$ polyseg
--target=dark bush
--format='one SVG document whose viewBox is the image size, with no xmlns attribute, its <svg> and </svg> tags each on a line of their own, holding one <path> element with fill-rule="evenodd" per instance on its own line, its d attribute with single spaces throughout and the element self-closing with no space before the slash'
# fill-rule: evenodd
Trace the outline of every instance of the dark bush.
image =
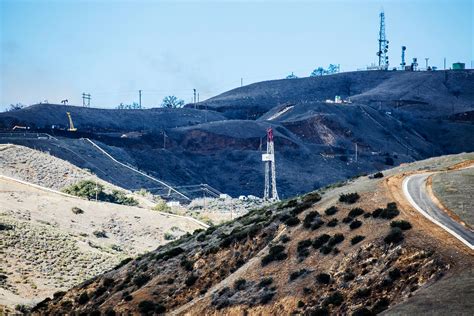
<svg viewBox="0 0 474 316">
<path fill-rule="evenodd" d="M 358 201 L 360 197 L 358 193 L 354 192 L 355 193 L 341 194 L 338 201 L 342 202 L 349 204 L 352 204 Z"/>
<path fill-rule="evenodd" d="M 330 315 L 329 310 L 325 307 L 320 307 L 309 310 L 309 315 L 314 316 L 328 316 Z"/>
<path fill-rule="evenodd" d="M 98 297 L 105 293 L 107 290 L 107 288 L 103 286 L 99 286 L 94 292 L 94 297 Z"/>
<path fill-rule="evenodd" d="M 354 218 L 360 215 L 364 214 L 364 210 L 362 208 L 356 207 L 357 208 L 353 208 L 348 214 L 349 217 L 353 217 Z"/>
<path fill-rule="evenodd" d="M 311 230 L 315 230 L 321 227 L 324 223 L 324 221 L 320 218 L 316 218 L 312 224 L 311 226 Z"/>
<path fill-rule="evenodd" d="M 319 283 L 324 284 L 329 284 L 331 280 L 331 278 L 329 274 L 325 273 L 319 273 L 316 278 Z"/>
<path fill-rule="evenodd" d="M 338 222 L 338 219 L 336 218 L 334 218 L 330 220 L 327 224 L 328 227 L 333 227 L 337 226 Z"/>
<path fill-rule="evenodd" d="M 116 316 L 116 312 L 111 308 L 109 308 L 104 312 L 105 314 L 105 316 Z"/>
<path fill-rule="evenodd" d="M 352 222 L 353 218 L 351 217 L 347 217 L 343 218 L 342 222 L 347 224 L 348 223 Z"/>
<path fill-rule="evenodd" d="M 384 238 L 385 243 L 389 244 L 392 243 L 400 243 L 404 238 L 403 233 L 401 229 L 397 227 L 393 228 L 392 228 L 388 235 Z"/>
<path fill-rule="evenodd" d="M 88 302 L 89 301 L 89 297 L 87 293 L 88 292 L 82 292 L 78 298 L 77 301 L 78 304 L 82 305 Z"/>
<path fill-rule="evenodd" d="M 332 246 L 327 245 L 323 245 L 320 249 L 320 252 L 325 255 L 329 254 L 332 250 L 333 249 Z"/>
<path fill-rule="evenodd" d="M 354 245 L 360 242 L 365 239 L 365 236 L 359 235 L 354 236 L 351 240 L 351 244 Z"/>
<path fill-rule="evenodd" d="M 299 308 L 301 308 L 305 306 L 304 302 L 300 301 L 298 301 L 297 306 Z"/>
<path fill-rule="evenodd" d="M 102 282 L 103 286 L 108 287 L 113 286 L 115 283 L 114 279 L 110 278 L 106 278 L 108 277 L 104 278 Z"/>
<path fill-rule="evenodd" d="M 397 268 L 392 269 L 394 270 L 389 271 L 389 276 L 392 280 L 396 280 L 401 277 L 401 273 L 399 269 Z"/>
<path fill-rule="evenodd" d="M 163 253 L 157 254 L 155 257 L 156 260 L 162 259 L 167 260 L 177 256 L 185 251 L 180 247 L 175 247 L 177 248 L 173 248 Z"/>
<path fill-rule="evenodd" d="M 340 253 L 340 252 L 339 248 L 335 247 L 334 249 L 333 247 L 333 254 L 336 255 Z"/>
<path fill-rule="evenodd" d="M 314 204 L 311 202 L 304 202 L 300 204 L 299 204 L 291 210 L 291 214 L 294 216 L 295 216 L 301 213 L 312 206 Z"/>
<path fill-rule="evenodd" d="M 152 301 L 146 300 L 142 301 L 138 304 L 139 311 L 142 313 L 145 313 L 154 312 L 155 308 L 155 304 Z"/>
<path fill-rule="evenodd" d="M 339 210 L 336 206 L 333 206 L 329 207 L 329 208 L 325 210 L 325 214 L 329 216 L 332 215 L 336 214 Z"/>
<path fill-rule="evenodd" d="M 234 283 L 234 288 L 236 291 L 240 291 L 244 289 L 245 289 L 246 284 L 246 280 L 242 278 L 237 279 Z"/>
<path fill-rule="evenodd" d="M 97 231 L 97 230 L 93 232 L 93 235 L 98 238 L 108 238 L 108 237 L 105 231 Z"/>
<path fill-rule="evenodd" d="M 275 294 L 275 292 L 268 292 L 264 293 L 261 297 L 260 302 L 261 304 L 265 304 L 271 301 Z"/>
<path fill-rule="evenodd" d="M 341 292 L 337 291 L 333 292 L 328 298 L 325 299 L 323 304 L 327 306 L 328 305 L 340 306 L 343 302 L 344 298 Z"/>
<path fill-rule="evenodd" d="M 327 242 L 329 241 L 330 237 L 328 234 L 323 234 L 313 240 L 312 246 L 316 249 L 320 248 L 322 246 Z"/>
<path fill-rule="evenodd" d="M 291 227 L 294 226 L 298 225 L 300 222 L 299 218 L 295 216 L 296 217 L 289 217 L 285 222 L 286 225 Z"/>
<path fill-rule="evenodd" d="M 183 258 L 180 263 L 181 267 L 182 267 L 187 271 L 192 271 L 193 269 L 193 267 L 194 263 L 184 258 Z"/>
<path fill-rule="evenodd" d="M 344 281 L 347 281 L 345 282 L 351 281 L 355 279 L 355 274 L 351 271 L 346 271 L 343 276 Z"/>
<path fill-rule="evenodd" d="M 368 309 L 364 307 L 363 307 L 356 309 L 352 314 L 352 316 L 374 316 L 375 314 L 371 311 Z"/>
<path fill-rule="evenodd" d="M 77 215 L 78 214 L 83 214 L 84 212 L 83 210 L 77 207 L 72 207 L 71 211 L 75 214 Z"/>
<path fill-rule="evenodd" d="M 297 247 L 297 251 L 299 252 L 304 249 L 308 248 L 312 243 L 310 239 L 305 239 L 307 240 L 302 240 L 298 242 Z"/>
<path fill-rule="evenodd" d="M 319 214 L 317 211 L 310 211 L 305 217 L 303 221 L 303 226 L 306 228 L 310 228 L 313 220 L 320 215 Z"/>
<path fill-rule="evenodd" d="M 113 269 L 118 269 L 125 265 L 134 259 L 131 258 L 127 258 L 123 260 Z"/>
<path fill-rule="evenodd" d="M 8 224 L 0 223 L 0 231 L 8 230 L 12 230 L 13 228 L 13 226 Z"/>
<path fill-rule="evenodd" d="M 412 226 L 410 222 L 403 220 L 399 220 L 397 221 L 392 221 L 390 224 L 391 227 L 397 227 L 403 230 L 408 230 L 412 228 Z"/>
<path fill-rule="evenodd" d="M 280 237 L 280 241 L 283 243 L 286 243 L 290 241 L 291 240 L 289 236 L 285 234 Z"/>
<path fill-rule="evenodd" d="M 387 309 L 390 303 L 390 301 L 386 298 L 382 298 L 375 303 L 372 309 L 372 313 L 377 314 L 378 314 Z"/>
<path fill-rule="evenodd" d="M 206 234 L 204 233 L 200 234 L 196 237 L 196 239 L 197 241 L 202 242 L 206 240 Z"/>
<path fill-rule="evenodd" d="M 150 276 L 143 274 L 138 274 L 140 275 L 136 275 L 133 279 L 133 283 L 137 286 L 140 287 L 144 285 L 150 280 Z"/>
<path fill-rule="evenodd" d="M 399 211 L 397 207 L 396 203 L 392 202 L 388 203 L 386 208 L 377 208 L 372 214 L 373 217 L 376 218 L 392 219 L 397 216 L 398 216 L 400 212 Z"/>
<path fill-rule="evenodd" d="M 273 261 L 281 261 L 287 259 L 288 255 L 282 251 L 286 250 L 285 249 L 285 247 L 281 245 L 278 245 L 271 247 L 269 251 L 269 254 L 263 257 L 261 263 L 263 267 Z"/>
<path fill-rule="evenodd" d="M 312 192 L 307 194 L 302 198 L 303 202 L 308 202 L 315 203 L 321 200 L 321 197 L 319 193 L 315 192 Z"/>
<path fill-rule="evenodd" d="M 289 279 L 291 281 L 292 281 L 308 273 L 309 271 L 305 269 L 300 269 L 302 270 L 295 271 L 290 274 Z"/>
<path fill-rule="evenodd" d="M 378 172 L 374 174 L 373 178 L 383 178 L 384 176 L 382 172 Z"/>
<path fill-rule="evenodd" d="M 371 292 L 371 289 L 369 288 L 360 288 L 362 289 L 358 289 L 355 294 L 355 297 L 360 298 L 364 298 L 370 296 Z"/>
<path fill-rule="evenodd" d="M 365 213 L 363 217 L 366 218 L 372 217 L 370 216 L 373 215 L 369 212 Z"/>
<path fill-rule="evenodd" d="M 195 283 L 198 279 L 198 276 L 194 274 L 192 274 L 185 280 L 185 284 L 188 286 L 191 286 L 195 284 Z"/>
<path fill-rule="evenodd" d="M 272 284 L 273 282 L 273 278 L 269 277 L 265 278 L 264 278 L 259 282 L 258 286 L 261 287 L 266 287 Z"/>
<path fill-rule="evenodd" d="M 358 220 L 353 220 L 355 221 L 351 222 L 349 226 L 351 230 L 359 228 L 362 224 L 362 222 Z"/>
<path fill-rule="evenodd" d="M 328 241 L 328 245 L 333 246 L 340 243 L 344 240 L 344 238 L 343 234 L 337 233 Z"/>
</svg>

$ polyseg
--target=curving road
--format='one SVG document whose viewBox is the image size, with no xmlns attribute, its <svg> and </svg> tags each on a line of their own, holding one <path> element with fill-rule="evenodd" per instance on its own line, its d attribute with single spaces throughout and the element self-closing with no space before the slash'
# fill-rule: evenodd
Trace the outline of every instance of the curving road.
<svg viewBox="0 0 474 316">
<path fill-rule="evenodd" d="M 462 242 L 472 250 L 474 250 L 474 232 L 451 218 L 447 213 L 436 205 L 431 199 L 426 190 L 426 182 L 429 176 L 434 173 L 424 173 L 422 174 L 417 174 L 409 176 L 403 180 L 403 193 L 413 207 L 424 216 L 434 223 L 441 227 Z"/>
</svg>

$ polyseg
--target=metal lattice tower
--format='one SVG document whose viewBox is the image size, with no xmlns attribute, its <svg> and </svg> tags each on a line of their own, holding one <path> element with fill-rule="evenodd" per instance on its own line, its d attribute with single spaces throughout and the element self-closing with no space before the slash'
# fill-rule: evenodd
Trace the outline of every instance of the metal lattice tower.
<svg viewBox="0 0 474 316">
<path fill-rule="evenodd" d="M 270 200 L 279 201 L 279 197 L 277 192 L 276 183 L 276 177 L 275 158 L 273 136 L 273 132 L 272 128 L 267 128 L 267 150 L 266 154 L 262 154 L 262 159 L 265 163 L 265 177 L 264 200 Z M 270 195 L 270 186 L 271 188 L 271 198 Z"/>
<path fill-rule="evenodd" d="M 387 70 L 389 66 L 389 61 L 387 53 L 388 53 L 388 46 L 389 42 L 386 38 L 385 31 L 385 18 L 383 10 L 380 14 L 380 19 L 379 40 L 379 50 L 376 55 L 378 56 L 378 65 L 380 70 Z"/>
</svg>

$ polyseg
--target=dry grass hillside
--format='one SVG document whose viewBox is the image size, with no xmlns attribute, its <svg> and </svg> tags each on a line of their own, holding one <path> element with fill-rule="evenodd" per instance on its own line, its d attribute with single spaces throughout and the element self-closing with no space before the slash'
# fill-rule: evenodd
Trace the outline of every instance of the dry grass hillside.
<svg viewBox="0 0 474 316">
<path fill-rule="evenodd" d="M 397 313 L 397 308 L 406 314 L 413 310 L 425 314 L 448 313 L 460 314 L 472 311 L 473 293 L 456 291 L 469 284 L 469 271 L 473 271 L 473 253 L 447 233 L 422 217 L 408 205 L 401 195 L 400 186 L 404 175 L 421 170 L 440 170 L 466 160 L 474 160 L 474 154 L 463 154 L 421 161 L 384 172 L 384 177 L 362 177 L 253 211 L 231 222 L 186 236 L 89 280 L 65 293 L 59 293 L 35 306 L 34 313 L 80 313 L 114 315 L 133 313 L 147 315 L 165 313 L 176 315 L 214 314 L 225 315 L 257 314 L 264 315 L 286 314 L 329 315 L 335 314 L 372 315 L 382 312 Z M 447 289 L 458 295 L 454 298 L 446 293 Z"/>
<path fill-rule="evenodd" d="M 16 305 L 30 306 L 60 290 L 65 290 L 112 268 L 122 260 L 148 251 L 201 227 L 197 222 L 186 218 L 156 212 L 147 208 L 91 201 L 59 193 L 49 188 L 58 189 L 84 179 L 97 179 L 93 175 L 66 162 L 43 153 L 19 146 L 8 145 L 0 147 L 0 306 L 6 306 L 11 309 Z M 117 187 L 100 180 L 96 180 L 111 190 Z M 21 182 L 12 178 L 29 181 L 42 186 Z M 141 204 L 152 203 L 142 198 Z"/>
</svg>

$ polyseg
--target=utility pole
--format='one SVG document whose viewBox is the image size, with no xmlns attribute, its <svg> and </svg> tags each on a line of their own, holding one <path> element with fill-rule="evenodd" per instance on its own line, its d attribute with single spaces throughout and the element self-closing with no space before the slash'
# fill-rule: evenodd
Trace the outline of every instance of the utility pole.
<svg viewBox="0 0 474 316">
<path fill-rule="evenodd" d="M 139 90 L 139 106 L 141 109 L 142 101 L 142 90 Z"/>
<path fill-rule="evenodd" d="M 243 85 L 243 78 L 241 78 L 240 82 L 241 80 L 241 88 Z M 472 68 L 472 67 L 471 66 L 471 68 Z"/>
<path fill-rule="evenodd" d="M 200 100 L 200 96 L 198 92 L 197 97 L 197 101 L 199 104 Z"/>
<path fill-rule="evenodd" d="M 276 183 L 275 156 L 274 149 L 273 132 L 272 128 L 267 128 L 267 150 L 266 154 L 262 154 L 262 159 L 265 163 L 265 175 L 264 198 L 266 200 L 270 200 L 270 186 L 271 188 L 271 200 L 275 201 L 279 201 L 279 197 L 277 192 Z"/>
<path fill-rule="evenodd" d="M 196 89 L 193 89 L 193 99 L 194 107 L 196 110 Z"/>
<path fill-rule="evenodd" d="M 446 57 L 444 57 L 444 70 L 446 70 Z"/>
<path fill-rule="evenodd" d="M 428 69 L 428 62 L 429 58 L 425 58 L 426 66 L 425 67 L 427 71 Z"/>
<path fill-rule="evenodd" d="M 90 96 L 90 94 L 82 93 L 83 107 L 90 107 L 91 94 Z M 87 99 L 87 104 L 86 102 Z"/>
</svg>

